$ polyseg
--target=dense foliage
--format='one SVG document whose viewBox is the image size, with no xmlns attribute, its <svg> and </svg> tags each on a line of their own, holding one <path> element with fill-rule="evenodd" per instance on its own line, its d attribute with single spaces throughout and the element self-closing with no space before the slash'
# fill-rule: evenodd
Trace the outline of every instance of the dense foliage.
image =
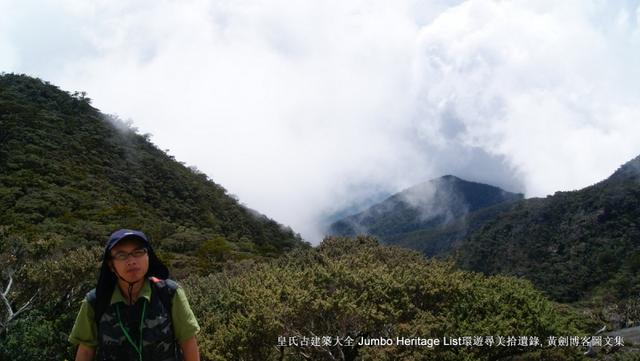
<svg viewBox="0 0 640 361">
<path fill-rule="evenodd" d="M 420 251 L 430 256 L 441 254 L 450 250 L 455 243 L 464 239 L 466 235 L 494 217 L 509 204 L 523 198 L 522 194 L 511 193 L 493 186 L 463 180 L 451 175 L 445 176 L 414 186 L 396 194 L 362 212 L 337 221 L 330 226 L 329 234 L 341 236 L 354 236 L 360 234 L 374 235 L 386 244 L 399 245 Z M 491 208 L 490 212 L 485 210 Z"/>
<path fill-rule="evenodd" d="M 462 267 L 490 274 L 507 274 L 525 277 L 556 300 L 565 302 L 590 299 L 606 304 L 618 300 L 623 301 L 615 307 L 624 308 L 627 303 L 638 302 L 640 291 L 640 190 L 640 157 L 628 163 L 607 180 L 578 191 L 557 193 L 544 199 L 531 199 L 519 202 L 511 211 L 502 214 L 470 237 L 457 252 L 457 258 Z M 640 323 L 640 312 L 631 308 L 625 314 L 616 316 L 619 323 L 614 327 L 622 327 L 626 322 Z"/>
<path fill-rule="evenodd" d="M 126 227 L 144 230 L 164 252 L 195 254 L 203 241 L 222 238 L 229 243 L 232 252 L 266 255 L 277 255 L 302 244 L 299 236 L 264 216 L 242 206 L 221 187 L 213 182 L 204 174 L 177 161 L 150 142 L 148 135 L 141 135 L 116 117 L 104 115 L 90 105 L 90 99 L 82 93 L 69 94 L 41 80 L 19 75 L 3 74 L 0 78 L 0 225 L 10 225 L 13 232 L 34 240 L 42 236 L 63 238 L 62 246 L 94 245 L 103 242 L 108 234 L 116 229 Z"/>
<path fill-rule="evenodd" d="M 0 227 L 0 264 L 2 268 L 0 275 L 0 288 L 6 292 L 10 276 L 12 281 L 7 293 L 6 298 L 14 311 L 28 304 L 24 312 L 14 319 L 7 322 L 7 310 L 4 305 L 0 305 L 0 321 L 4 326 L 0 331 L 0 360 L 26 361 L 31 360 L 56 361 L 73 358 L 74 347 L 68 343 L 67 338 L 72 327 L 81 301 L 87 291 L 94 287 L 102 248 L 98 246 L 73 248 L 62 248 L 63 239 L 58 237 L 50 238 L 41 238 L 35 241 L 28 241 L 22 237 L 9 234 L 6 227 Z"/>
<path fill-rule="evenodd" d="M 350 337 L 356 342 L 362 337 L 432 337 L 436 338 L 481 335 L 521 335 L 538 336 L 544 344 L 548 335 L 579 335 L 584 324 L 566 310 L 551 303 L 525 280 L 506 277 L 490 277 L 456 270 L 451 263 L 425 260 L 420 253 L 399 248 L 380 246 L 371 238 L 346 239 L 336 238 L 325 240 L 318 248 L 294 252 L 268 263 L 239 263 L 235 269 L 201 278 L 193 277 L 183 282 L 202 327 L 200 342 L 203 359 L 210 360 L 495 360 L 528 353 L 525 359 L 578 359 L 578 348 L 493 347 L 403 346 L 349 346 L 345 344 L 332 346 L 289 346 L 289 337 L 308 338 L 327 336 L 344 338 Z M 278 346 L 279 340 L 287 346 Z"/>
</svg>

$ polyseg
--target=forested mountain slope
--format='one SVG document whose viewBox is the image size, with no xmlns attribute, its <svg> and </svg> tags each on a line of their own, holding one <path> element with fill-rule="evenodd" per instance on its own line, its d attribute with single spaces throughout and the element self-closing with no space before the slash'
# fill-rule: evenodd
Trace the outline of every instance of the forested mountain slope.
<svg viewBox="0 0 640 361">
<path fill-rule="evenodd" d="M 492 274 L 506 274 L 526 277 L 554 298 L 561 301 L 575 301 L 588 296 L 606 295 L 618 299 L 624 299 L 630 296 L 637 296 L 640 290 L 640 156 L 620 167 L 609 179 L 577 191 L 559 192 L 546 198 L 528 199 L 515 204 L 510 212 L 503 213 L 473 234 L 457 251 L 458 262 L 465 268 Z"/>
<path fill-rule="evenodd" d="M 38 79 L 14 74 L 3 74 L 0 78 L 0 225 L 9 226 L 11 231 L 31 239 L 61 237 L 63 246 L 99 244 L 115 229 L 127 227 L 144 230 L 165 251 L 183 253 L 197 251 L 203 241 L 215 239 L 218 245 L 251 254 L 272 255 L 280 254 L 301 244 L 300 237 L 291 230 L 243 206 L 204 174 L 177 161 L 150 142 L 148 135 L 141 135 L 113 116 L 106 115 L 91 106 L 86 94 L 70 94 Z"/>
</svg>

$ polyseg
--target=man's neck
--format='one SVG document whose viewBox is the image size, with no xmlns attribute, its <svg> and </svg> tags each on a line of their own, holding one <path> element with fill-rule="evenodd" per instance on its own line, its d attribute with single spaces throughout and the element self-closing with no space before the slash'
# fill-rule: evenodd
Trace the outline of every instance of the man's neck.
<svg viewBox="0 0 640 361">
<path fill-rule="evenodd" d="M 118 286 L 124 299 L 125 299 L 125 303 L 130 304 L 134 304 L 137 300 L 144 283 L 144 277 L 143 279 L 133 284 L 133 286 L 131 289 L 131 297 L 129 297 L 129 283 L 125 281 L 118 279 Z M 131 299 L 131 303 L 128 301 Z"/>
</svg>

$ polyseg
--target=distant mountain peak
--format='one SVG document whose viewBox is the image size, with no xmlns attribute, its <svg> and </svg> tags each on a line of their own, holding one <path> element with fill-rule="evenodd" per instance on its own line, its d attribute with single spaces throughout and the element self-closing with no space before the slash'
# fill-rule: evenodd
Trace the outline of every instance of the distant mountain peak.
<svg viewBox="0 0 640 361">
<path fill-rule="evenodd" d="M 455 181 L 465 181 L 460 178 L 456 176 L 448 174 L 436 179 L 441 179 Z"/>
<path fill-rule="evenodd" d="M 458 221 L 472 212 L 499 204 L 513 202 L 523 198 L 522 194 L 508 192 L 497 187 L 485 184 L 467 181 L 456 176 L 448 174 L 421 183 L 403 190 L 361 212 L 337 221 L 330 226 L 329 233 L 335 235 L 345 235 L 368 234 L 380 237 L 383 242 L 390 243 L 399 243 L 392 240 L 409 233 L 428 230 L 435 230 Z"/>
<path fill-rule="evenodd" d="M 447 174 L 430 180 L 408 188 L 391 197 L 402 197 L 406 200 L 414 200 L 409 202 L 413 204 L 418 203 L 438 203 L 454 201 L 463 205 L 471 211 L 498 203 L 504 200 L 514 200 L 523 198 L 522 194 L 508 192 L 498 187 L 482 183 L 465 180 L 454 175 Z"/>
</svg>

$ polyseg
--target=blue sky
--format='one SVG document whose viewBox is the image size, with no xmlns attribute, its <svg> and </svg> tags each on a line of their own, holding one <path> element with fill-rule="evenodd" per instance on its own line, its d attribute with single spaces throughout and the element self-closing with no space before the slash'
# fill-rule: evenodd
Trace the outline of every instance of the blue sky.
<svg viewBox="0 0 640 361">
<path fill-rule="evenodd" d="M 310 241 L 319 242 L 323 217 L 380 193 L 394 192 L 434 177 L 451 174 L 535 196 L 584 187 L 605 178 L 621 164 L 640 154 L 640 66 L 640 3 L 636 1 L 382 1 L 264 1 L 254 0 L 220 1 L 190 0 L 176 1 L 72 0 L 28 1 L 0 0 L 0 71 L 24 73 L 42 78 L 70 91 L 87 91 L 98 109 L 131 121 L 143 133 L 153 133 L 153 142 L 187 164 L 196 166 L 250 207 L 294 228 Z"/>
</svg>

